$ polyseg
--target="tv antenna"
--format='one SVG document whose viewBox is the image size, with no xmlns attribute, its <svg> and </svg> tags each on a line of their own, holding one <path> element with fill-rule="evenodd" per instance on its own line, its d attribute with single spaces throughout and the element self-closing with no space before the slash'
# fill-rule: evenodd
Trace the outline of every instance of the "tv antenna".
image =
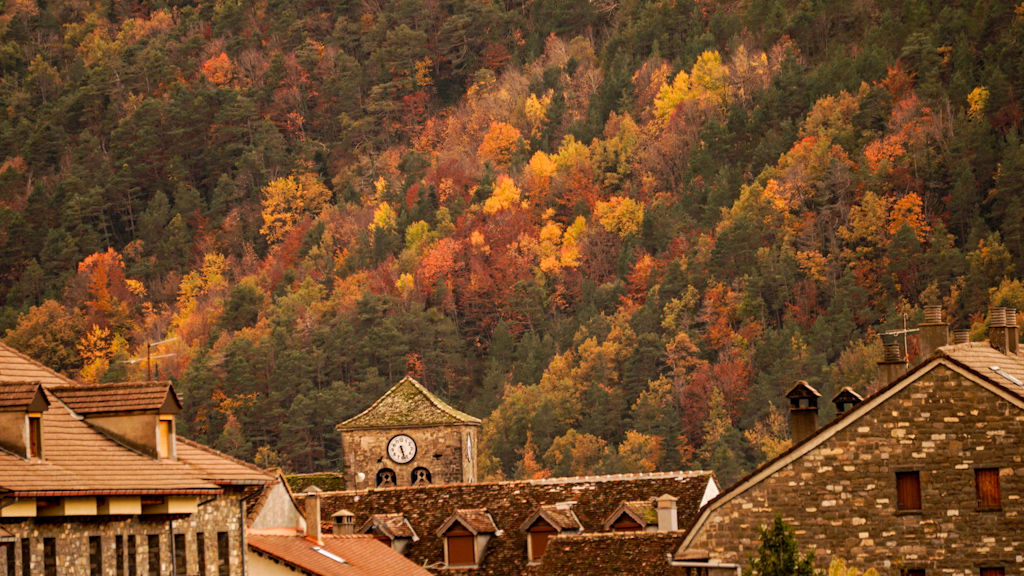
<svg viewBox="0 0 1024 576">
<path fill-rule="evenodd" d="M 131 364 L 146 361 L 147 381 L 152 380 L 152 360 L 176 356 L 176 353 L 170 353 L 154 355 L 151 354 L 152 348 L 163 344 L 178 340 L 177 337 L 170 338 L 155 342 L 146 342 L 146 358 L 135 358 L 125 361 L 125 363 Z"/>
</svg>

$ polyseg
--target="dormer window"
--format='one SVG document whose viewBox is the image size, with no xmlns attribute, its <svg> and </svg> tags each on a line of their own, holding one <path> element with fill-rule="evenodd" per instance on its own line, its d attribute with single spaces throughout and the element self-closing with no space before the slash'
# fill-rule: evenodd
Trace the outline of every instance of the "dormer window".
<svg viewBox="0 0 1024 576">
<path fill-rule="evenodd" d="M 445 542 L 446 562 L 449 567 L 474 566 L 477 564 L 475 550 L 475 535 L 460 523 L 456 521 L 444 534 Z"/>
<path fill-rule="evenodd" d="M 28 450 L 27 456 L 31 459 L 42 459 L 42 422 L 41 413 L 28 413 Z"/>
<path fill-rule="evenodd" d="M 612 532 L 634 532 L 657 531 L 658 523 L 658 516 L 654 500 L 643 501 L 622 502 L 607 519 L 604 524 L 604 530 Z"/>
<path fill-rule="evenodd" d="M 570 501 L 551 505 L 542 506 L 525 521 L 521 529 L 527 533 L 527 556 L 531 564 L 539 563 L 544 555 L 550 538 L 559 534 L 579 534 L 582 530 L 582 525 L 573 510 L 576 501 Z"/>
<path fill-rule="evenodd" d="M 157 451 L 159 459 L 169 459 L 173 458 L 174 452 L 174 424 L 173 415 L 161 415 L 158 421 L 157 436 Z"/>
<path fill-rule="evenodd" d="M 492 537 L 501 535 L 501 531 L 497 529 L 493 519 L 485 509 L 463 509 L 457 511 L 445 521 L 435 534 L 443 539 L 445 565 L 450 568 L 476 568 L 483 560 L 488 543 Z"/>
</svg>

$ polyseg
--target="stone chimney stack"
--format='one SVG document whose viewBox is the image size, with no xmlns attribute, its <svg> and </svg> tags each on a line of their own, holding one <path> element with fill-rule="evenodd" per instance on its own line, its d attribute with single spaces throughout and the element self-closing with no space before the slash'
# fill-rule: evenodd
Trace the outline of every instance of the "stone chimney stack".
<svg viewBox="0 0 1024 576">
<path fill-rule="evenodd" d="M 1013 308 L 1007 308 L 1005 314 L 1007 349 L 1007 354 L 1017 354 L 1019 339 L 1018 328 L 1016 316 L 1017 311 Z"/>
<path fill-rule="evenodd" d="M 907 363 L 902 354 L 899 346 L 894 335 L 882 334 L 883 358 L 878 364 L 878 386 L 882 387 L 902 376 L 906 371 L 907 367 Z"/>
<path fill-rule="evenodd" d="M 967 329 L 958 329 L 953 331 L 952 336 L 954 345 L 965 344 L 970 342 L 970 331 Z"/>
<path fill-rule="evenodd" d="M 337 512 L 333 515 L 333 535 L 350 535 L 354 534 L 355 528 L 354 523 L 355 517 L 353 513 L 344 509 Z"/>
<path fill-rule="evenodd" d="M 837 416 L 842 416 L 853 409 L 858 404 L 863 401 L 863 397 L 849 387 L 843 387 L 840 391 L 833 399 L 837 412 Z"/>
<path fill-rule="evenodd" d="M 1008 346 L 1007 341 L 1006 318 L 1006 309 L 1002 307 L 989 307 L 989 341 L 991 346 L 1001 352 L 1006 353 Z"/>
<path fill-rule="evenodd" d="M 306 537 L 322 544 L 321 512 L 320 501 L 320 489 L 315 489 L 305 495 L 304 504 L 304 516 L 306 523 Z"/>
<path fill-rule="evenodd" d="M 657 498 L 658 532 L 678 531 L 678 525 L 677 498 L 668 494 L 664 494 Z"/>
<path fill-rule="evenodd" d="M 815 434 L 817 428 L 818 412 L 817 400 L 821 394 L 804 380 L 797 382 L 787 395 L 791 405 L 791 434 L 794 445 Z"/>
<path fill-rule="evenodd" d="M 948 323 L 943 321 L 941 306 L 933 305 L 925 306 L 925 322 L 918 325 L 919 333 L 920 350 L 919 359 L 922 360 L 928 358 L 939 348 L 948 344 Z"/>
</svg>

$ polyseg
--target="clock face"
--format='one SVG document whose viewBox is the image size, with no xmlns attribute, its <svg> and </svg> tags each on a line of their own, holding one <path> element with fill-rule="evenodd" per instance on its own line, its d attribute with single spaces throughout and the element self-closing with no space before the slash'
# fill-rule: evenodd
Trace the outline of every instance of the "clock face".
<svg viewBox="0 0 1024 576">
<path fill-rule="evenodd" d="M 395 462 L 399 464 L 407 463 L 415 457 L 417 450 L 416 442 L 409 436 L 404 434 L 400 434 L 392 438 L 389 442 L 387 448 L 388 456 Z"/>
</svg>

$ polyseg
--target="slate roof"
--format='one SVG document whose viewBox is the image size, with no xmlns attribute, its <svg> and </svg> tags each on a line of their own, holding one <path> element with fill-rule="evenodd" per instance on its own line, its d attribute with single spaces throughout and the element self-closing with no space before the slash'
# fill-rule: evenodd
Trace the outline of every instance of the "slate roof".
<svg viewBox="0 0 1024 576">
<path fill-rule="evenodd" d="M 526 533 L 521 529 L 525 521 L 542 507 L 575 500 L 573 510 L 584 533 L 602 530 L 602 522 L 624 501 L 646 500 L 667 493 L 678 498 L 679 526 L 688 526 L 696 516 L 708 482 L 716 482 L 711 471 L 689 471 L 562 478 L 498 482 L 419 486 L 323 493 L 321 503 L 326 517 L 342 509 L 350 510 L 355 516 L 356 526 L 362 525 L 374 514 L 402 513 L 420 537 L 420 541 L 410 543 L 404 552 L 414 563 L 431 565 L 443 562 L 442 541 L 436 532 L 457 510 L 485 509 L 500 532 L 490 539 L 483 562 L 473 575 L 519 575 L 527 572 Z"/>
<path fill-rule="evenodd" d="M 27 356 L 0 341 L 0 383 L 14 382 L 19 383 L 40 383 L 45 385 L 71 383 L 70 379 L 36 362 Z"/>
<path fill-rule="evenodd" d="M 568 502 L 542 506 L 521 525 L 520 529 L 525 531 L 533 525 L 538 518 L 542 518 L 550 525 L 559 532 L 566 530 L 574 531 L 582 529 L 582 525 L 572 509 L 576 502 Z"/>
<path fill-rule="evenodd" d="M 668 556 L 678 548 L 686 532 L 672 532 L 642 532 L 559 535 L 549 540 L 542 562 L 525 572 L 528 576 L 653 576 L 682 575 L 686 569 L 669 565 Z"/>
<path fill-rule="evenodd" d="M 450 526 L 456 522 L 460 523 L 467 529 L 475 534 L 493 534 L 499 531 L 493 520 L 486 509 L 480 508 L 478 509 L 462 509 L 456 510 L 454 514 L 449 517 L 436 532 L 439 535 L 445 533 Z"/>
<path fill-rule="evenodd" d="M 403 514 L 399 513 L 388 513 L 386 514 L 373 514 L 356 532 L 365 534 L 375 529 L 392 539 L 399 538 L 410 538 L 416 540 L 420 539 L 417 534 Z"/>
<path fill-rule="evenodd" d="M 410 561 L 400 554 L 369 535 L 323 535 L 322 545 L 305 537 L 282 530 L 248 530 L 246 537 L 249 550 L 259 555 L 271 558 L 307 574 L 318 576 L 430 576 L 430 572 Z M 327 552 L 331 555 L 320 553 L 318 549 Z"/>
<path fill-rule="evenodd" d="M 22 496 L 93 494 L 184 494 L 217 493 L 220 487 L 204 478 L 185 462 L 169 460 L 158 461 L 140 454 L 112 440 L 83 421 L 74 418 L 66 408 L 54 399 L 51 392 L 47 391 L 51 406 L 42 414 L 43 446 L 43 460 L 28 460 L 0 450 L 0 491 L 10 491 Z"/>
<path fill-rule="evenodd" d="M 157 411 L 169 402 L 172 409 L 166 413 L 175 413 L 180 409 L 181 405 L 169 382 L 157 382 L 140 382 L 97 384 L 83 384 L 79 383 L 48 386 L 48 389 L 77 414 L 85 416 Z"/>
<path fill-rule="evenodd" d="M 39 383 L 14 383 L 2 382 L 0 385 L 0 412 L 26 412 L 41 389 Z"/>
<path fill-rule="evenodd" d="M 643 529 L 650 525 L 657 525 L 658 521 L 656 503 L 654 499 L 649 500 L 624 502 L 610 514 L 604 522 L 603 526 L 606 531 L 611 530 L 611 526 L 620 518 L 623 513 L 627 514 L 639 523 Z"/>
<path fill-rule="evenodd" d="M 414 379 L 406 376 L 373 404 L 363 412 L 337 425 L 337 430 L 351 430 L 355 429 L 462 424 L 480 425 L 481 420 L 457 410 L 445 403 Z"/>
</svg>

